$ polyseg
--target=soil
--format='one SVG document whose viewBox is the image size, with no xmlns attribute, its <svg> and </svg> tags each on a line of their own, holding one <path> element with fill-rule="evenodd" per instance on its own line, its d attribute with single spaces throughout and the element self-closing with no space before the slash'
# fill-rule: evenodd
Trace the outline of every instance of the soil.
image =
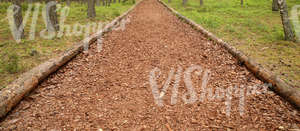
<svg viewBox="0 0 300 131">
<path fill-rule="evenodd" d="M 98 53 L 96 44 L 92 44 L 88 53 L 80 53 L 75 58 L 45 80 L 13 110 L 1 122 L 1 130 L 130 130 L 255 130 L 259 129 L 266 130 L 285 130 L 299 127 L 300 115 L 298 111 L 283 99 L 271 91 L 264 91 L 267 87 L 260 87 L 256 90 L 261 93 L 246 94 L 244 106 L 239 103 L 242 99 L 237 91 L 248 90 L 250 86 L 260 85 L 264 83 L 259 80 L 223 48 L 204 37 L 201 33 L 196 31 L 187 24 L 181 21 L 156 0 L 144 0 L 126 17 L 131 21 L 126 26 L 125 30 L 116 30 L 104 35 L 103 40 L 103 49 Z M 226 96 L 213 99 L 209 96 L 202 101 L 198 100 L 192 103 L 186 103 L 182 98 L 183 94 L 188 92 L 183 75 L 179 84 L 177 103 L 171 105 L 171 98 L 173 86 L 176 82 L 172 79 L 170 86 L 163 98 L 164 102 L 163 106 L 158 106 L 155 101 L 149 80 L 151 71 L 156 68 L 162 71 L 157 79 L 160 90 L 170 71 L 174 68 L 175 74 L 180 67 L 184 71 L 194 65 L 200 65 L 204 71 L 210 70 L 210 78 L 206 88 L 215 91 L 219 89 L 227 90 L 231 86 L 235 89 L 231 101 L 230 115 L 226 115 L 228 105 Z M 198 98 L 200 98 L 203 73 L 199 72 L 192 72 L 192 82 Z M 240 114 L 241 107 L 244 107 L 244 114 Z"/>
</svg>

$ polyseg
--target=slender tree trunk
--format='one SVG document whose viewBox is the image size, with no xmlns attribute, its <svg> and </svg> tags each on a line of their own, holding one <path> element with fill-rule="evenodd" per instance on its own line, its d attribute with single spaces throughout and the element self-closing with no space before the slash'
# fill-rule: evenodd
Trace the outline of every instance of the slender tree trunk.
<svg viewBox="0 0 300 131">
<path fill-rule="evenodd" d="M 15 12 L 13 17 L 14 19 L 14 23 L 16 28 L 16 32 L 13 32 L 18 34 L 16 34 L 18 38 L 23 39 L 24 37 L 24 32 L 23 21 L 22 12 L 21 1 L 19 0 L 13 0 L 12 3 L 17 6 L 12 10 Z"/>
<path fill-rule="evenodd" d="M 71 2 L 70 0 L 66 0 L 67 7 L 68 6 L 70 6 Z"/>
<path fill-rule="evenodd" d="M 80 3 L 83 4 L 85 3 L 85 0 L 81 0 Z"/>
<path fill-rule="evenodd" d="M 108 1 L 107 4 L 108 2 L 107 6 L 110 6 L 111 2 L 111 0 L 106 0 Z"/>
<path fill-rule="evenodd" d="M 105 0 L 102 0 L 102 1 L 103 6 L 107 5 L 106 4 Z"/>
<path fill-rule="evenodd" d="M 183 6 L 185 6 L 187 2 L 187 0 L 183 0 Z"/>
<path fill-rule="evenodd" d="M 244 2 L 245 1 L 241 0 L 241 6 L 243 6 Z"/>
<path fill-rule="evenodd" d="M 100 6 L 100 0 L 96 0 L 96 6 Z"/>
<path fill-rule="evenodd" d="M 291 24 L 289 20 L 288 13 L 287 5 L 286 4 L 286 0 L 278 0 L 278 4 L 280 11 L 281 18 L 283 26 L 285 37 L 285 39 L 291 41 L 295 41 L 295 37 Z"/>
<path fill-rule="evenodd" d="M 119 4 L 121 1 L 122 0 L 118 0 Z"/>
<path fill-rule="evenodd" d="M 278 4 L 278 0 L 273 0 L 272 5 L 272 11 L 278 11 L 279 9 Z"/>
<path fill-rule="evenodd" d="M 46 13 L 47 20 L 47 24 L 46 26 L 48 31 L 57 31 L 59 30 L 58 15 L 57 17 L 56 6 L 56 1 L 52 0 L 46 0 L 47 7 L 45 8 L 47 8 Z"/>
<path fill-rule="evenodd" d="M 116 0 L 113 0 L 113 3 L 116 3 Z"/>
<path fill-rule="evenodd" d="M 96 14 L 95 9 L 95 0 L 88 0 L 88 8 L 87 12 L 88 18 L 95 18 Z"/>
<path fill-rule="evenodd" d="M 169 0 L 168 1 L 168 3 L 171 3 L 173 1 Z"/>
<path fill-rule="evenodd" d="M 31 4 L 33 3 L 33 0 L 28 0 L 28 3 Z"/>
<path fill-rule="evenodd" d="M 203 0 L 200 0 L 200 6 L 204 5 L 203 4 Z"/>
</svg>

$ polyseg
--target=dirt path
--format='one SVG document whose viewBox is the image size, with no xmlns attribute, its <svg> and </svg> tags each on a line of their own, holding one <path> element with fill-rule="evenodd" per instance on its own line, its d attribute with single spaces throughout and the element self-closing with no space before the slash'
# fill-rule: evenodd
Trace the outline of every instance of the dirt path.
<svg viewBox="0 0 300 131">
<path fill-rule="evenodd" d="M 225 89 L 232 85 L 238 85 L 237 89 L 246 89 L 246 87 L 262 83 L 237 62 L 231 55 L 219 46 L 211 42 L 194 30 L 188 25 L 180 21 L 155 0 L 144 0 L 129 16 L 130 22 L 126 26 L 125 30 L 113 31 L 104 36 L 103 50 L 99 53 L 96 52 L 96 45 L 92 45 L 89 54 L 80 54 L 70 62 L 42 83 L 31 95 L 27 97 L 1 122 L 1 129 L 30 130 L 52 129 L 57 130 L 87 130 L 91 129 L 116 130 L 177 130 L 224 129 L 259 129 L 273 130 L 280 127 L 285 129 L 300 126 L 300 114 L 286 102 L 270 91 L 260 94 L 249 95 L 245 98 L 244 115 L 240 114 L 240 98 L 237 94 L 232 97 L 230 116 L 226 116 L 226 97 L 218 99 L 200 101 L 190 104 L 185 104 L 182 98 L 183 93 L 188 90 L 182 79 L 179 86 L 177 103 L 171 106 L 170 102 L 174 80 L 164 97 L 164 107 L 159 107 L 155 102 L 149 82 L 149 74 L 156 67 L 162 71 L 157 83 L 161 87 L 171 69 L 181 67 L 184 71 L 193 65 L 198 65 L 212 72 L 207 87 L 211 89 Z M 193 75 L 192 79 L 197 96 L 201 94 L 202 75 L 198 76 Z M 263 91 L 262 87 L 257 91 Z"/>
</svg>

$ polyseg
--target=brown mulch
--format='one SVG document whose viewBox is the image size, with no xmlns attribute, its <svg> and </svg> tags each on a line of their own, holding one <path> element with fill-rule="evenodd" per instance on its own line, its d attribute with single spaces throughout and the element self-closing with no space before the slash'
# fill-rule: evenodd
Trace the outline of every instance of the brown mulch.
<svg viewBox="0 0 300 131">
<path fill-rule="evenodd" d="M 99 54 L 96 50 L 96 44 L 92 45 L 88 54 L 80 54 L 75 58 L 43 82 L 11 112 L 1 123 L 1 130 L 85 130 L 168 130 L 211 130 L 260 129 L 271 130 L 297 128 L 300 122 L 300 115 L 298 111 L 277 95 L 270 91 L 263 94 L 248 95 L 245 99 L 245 111 L 243 116 L 239 114 L 239 97 L 235 94 L 232 99 L 231 116 L 226 116 L 225 98 L 201 101 L 191 104 L 185 104 L 181 98 L 186 91 L 186 87 L 182 79 L 179 87 L 178 102 L 174 105 L 170 105 L 171 90 L 175 82 L 172 82 L 164 98 L 164 107 L 156 106 L 149 82 L 149 73 L 156 67 L 161 70 L 161 75 L 158 79 L 160 88 L 171 69 L 180 67 L 184 70 L 193 65 L 198 65 L 211 71 L 211 76 L 207 88 L 215 89 L 220 88 L 224 89 L 236 85 L 238 89 L 263 83 L 255 77 L 223 48 L 206 39 L 202 34 L 194 30 L 188 25 L 182 22 L 155 0 L 145 0 L 128 15 L 129 20 L 124 31 L 120 30 L 104 34 L 103 49 Z M 201 77 L 193 76 L 193 83 L 198 96 L 201 92 Z"/>
</svg>

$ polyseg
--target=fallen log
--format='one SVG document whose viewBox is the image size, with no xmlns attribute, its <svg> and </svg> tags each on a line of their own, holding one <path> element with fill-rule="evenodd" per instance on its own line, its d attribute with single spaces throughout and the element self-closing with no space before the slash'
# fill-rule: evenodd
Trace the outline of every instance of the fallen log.
<svg viewBox="0 0 300 131">
<path fill-rule="evenodd" d="M 277 76 L 272 74 L 272 73 L 264 68 L 258 64 L 252 59 L 248 57 L 243 53 L 221 39 L 217 37 L 216 36 L 193 21 L 189 19 L 182 15 L 162 1 L 158 0 L 161 4 L 174 14 L 180 19 L 184 21 L 186 23 L 190 25 L 195 29 L 199 31 L 207 37 L 216 43 L 221 45 L 222 46 L 231 54 L 242 63 L 246 66 L 249 71 L 253 73 L 256 77 L 265 82 L 270 83 L 272 84 L 271 89 L 272 90 L 279 95 L 296 107 L 299 111 L 300 109 L 300 91 L 297 89 L 292 87 L 287 84 Z"/>
<path fill-rule="evenodd" d="M 5 115 L 23 99 L 23 97 L 30 93 L 40 82 L 46 78 L 52 73 L 59 69 L 59 68 L 65 64 L 78 54 L 82 52 L 84 47 L 87 43 L 89 45 L 88 46 L 96 41 L 96 40 L 101 38 L 103 34 L 108 32 L 123 19 L 138 5 L 143 1 L 140 1 L 120 16 L 116 18 L 108 24 L 106 25 L 104 29 L 90 36 L 79 42 L 74 44 L 71 48 L 67 50 L 60 56 L 49 60 L 41 64 L 27 72 L 21 75 L 18 79 L 14 81 L 5 88 L 0 91 L 0 118 L 4 117 Z"/>
</svg>

